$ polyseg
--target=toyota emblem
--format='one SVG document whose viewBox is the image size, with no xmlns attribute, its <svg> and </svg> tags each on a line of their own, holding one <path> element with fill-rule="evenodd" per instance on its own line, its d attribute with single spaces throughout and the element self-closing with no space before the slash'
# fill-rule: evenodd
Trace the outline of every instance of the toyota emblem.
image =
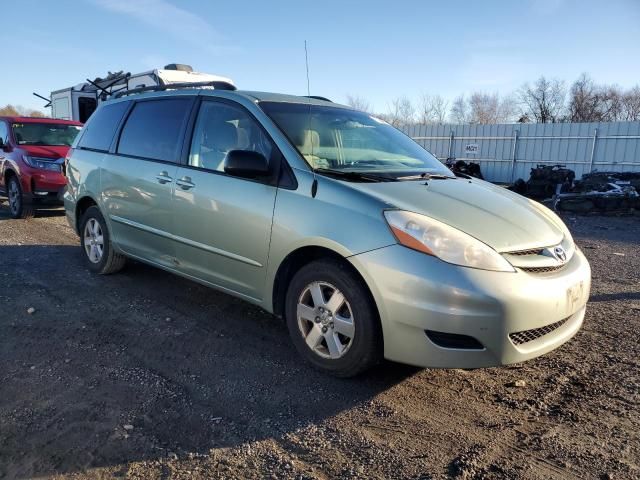
<svg viewBox="0 0 640 480">
<path fill-rule="evenodd" d="M 561 262 L 565 262 L 567 257 L 566 253 L 563 247 L 559 245 L 554 248 L 554 256 Z"/>
</svg>

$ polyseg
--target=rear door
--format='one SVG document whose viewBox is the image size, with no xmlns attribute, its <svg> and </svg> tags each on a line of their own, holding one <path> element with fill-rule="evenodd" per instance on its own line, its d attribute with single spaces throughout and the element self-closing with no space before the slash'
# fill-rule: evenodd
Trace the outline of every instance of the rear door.
<svg viewBox="0 0 640 480">
<path fill-rule="evenodd" d="M 167 267 L 174 267 L 174 247 L 171 237 L 172 225 L 171 204 L 178 163 L 181 157 L 184 134 L 194 101 L 193 95 L 146 99 L 135 102 L 123 124 L 114 152 L 104 160 L 101 176 L 101 186 L 103 201 L 111 226 L 114 239 L 120 248 L 128 254 Z"/>
<path fill-rule="evenodd" d="M 176 240 L 176 254 L 180 270 L 189 275 L 253 299 L 261 300 L 267 265 L 274 204 L 277 190 L 275 180 L 280 154 L 268 135 L 250 113 L 237 103 L 228 101 L 203 99 L 193 129 L 188 164 L 177 169 L 173 213 Z M 233 177 L 224 172 L 225 157 L 230 150 L 250 150 L 260 152 L 272 162 L 273 176 L 259 181 Z"/>
</svg>

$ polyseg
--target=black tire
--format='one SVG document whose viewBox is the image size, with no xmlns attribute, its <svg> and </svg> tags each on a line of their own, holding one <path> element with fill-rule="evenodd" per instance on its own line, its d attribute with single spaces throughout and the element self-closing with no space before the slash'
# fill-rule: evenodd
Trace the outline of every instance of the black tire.
<svg viewBox="0 0 640 480">
<path fill-rule="evenodd" d="M 8 180 L 6 188 L 7 197 L 9 201 L 9 205 L 11 217 L 15 219 L 26 219 L 33 218 L 35 214 L 34 206 L 30 204 L 25 204 L 22 187 L 21 187 L 19 179 L 15 175 L 11 175 Z M 17 196 L 13 199 L 10 192 L 15 189 L 17 192 Z"/>
<path fill-rule="evenodd" d="M 87 266 L 92 272 L 105 275 L 115 273 L 121 270 L 124 266 L 126 262 L 126 257 L 116 252 L 111 243 L 110 236 L 105 219 L 97 206 L 91 206 L 86 211 L 82 217 L 79 230 L 80 236 L 80 243 L 83 257 Z M 85 245 L 85 234 L 88 222 L 96 222 L 91 225 L 98 224 L 102 238 L 102 252 L 97 262 L 91 259 Z"/>
<path fill-rule="evenodd" d="M 333 259 L 324 259 L 314 261 L 302 267 L 293 277 L 288 287 L 285 303 L 285 317 L 291 338 L 298 352 L 314 367 L 326 373 L 339 377 L 352 377 L 370 368 L 381 360 L 383 355 L 382 333 L 376 306 L 365 284 L 346 263 Z M 298 319 L 297 310 L 299 301 L 308 287 L 315 282 L 325 282 L 334 286 L 343 294 L 352 313 L 352 320 L 354 327 L 354 334 L 345 353 L 340 358 L 325 358 L 308 346 Z"/>
</svg>

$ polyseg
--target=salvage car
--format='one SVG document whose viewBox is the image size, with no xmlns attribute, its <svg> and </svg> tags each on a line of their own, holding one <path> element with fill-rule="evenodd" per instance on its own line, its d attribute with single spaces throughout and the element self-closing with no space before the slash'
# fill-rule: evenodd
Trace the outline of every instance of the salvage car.
<svg viewBox="0 0 640 480">
<path fill-rule="evenodd" d="M 82 123 L 48 118 L 10 117 L 0 117 L 0 194 L 8 198 L 10 213 L 13 218 L 29 218 L 33 216 L 36 208 L 42 205 L 62 205 L 63 201 L 62 196 L 66 181 L 63 169 L 65 157 L 71 144 L 82 127 Z"/>
<path fill-rule="evenodd" d="M 468 175 L 457 177 L 424 148 L 379 118 L 331 102 L 326 99 L 236 90 L 233 85 L 218 82 L 214 88 L 171 87 L 133 90 L 101 104 L 74 143 L 68 157 L 68 187 L 64 197 L 67 220 L 80 236 L 81 252 L 90 271 L 103 275 L 118 272 L 129 257 L 244 299 L 284 319 L 295 348 L 311 365 L 336 376 L 351 376 L 368 369 L 384 358 L 422 367 L 478 368 L 520 362 L 556 349 L 576 334 L 582 325 L 590 287 L 590 266 L 561 219 L 541 204 Z"/>
</svg>

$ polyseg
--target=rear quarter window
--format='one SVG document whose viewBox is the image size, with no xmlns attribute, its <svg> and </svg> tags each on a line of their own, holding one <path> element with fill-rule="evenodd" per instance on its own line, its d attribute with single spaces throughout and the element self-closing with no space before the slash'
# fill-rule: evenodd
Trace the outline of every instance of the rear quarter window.
<svg viewBox="0 0 640 480">
<path fill-rule="evenodd" d="M 182 133 L 189 117 L 192 102 L 192 98 L 170 98 L 172 99 L 149 100 L 141 101 L 136 104 L 127 119 L 121 133 L 117 151 L 119 154 L 164 161 L 178 162 L 182 146 Z"/>
<path fill-rule="evenodd" d="M 78 144 L 78 148 L 107 152 L 109 149 L 117 128 L 121 120 L 129 105 L 129 102 L 121 102 L 108 105 L 104 105 L 93 114 L 86 125 Z"/>
</svg>

